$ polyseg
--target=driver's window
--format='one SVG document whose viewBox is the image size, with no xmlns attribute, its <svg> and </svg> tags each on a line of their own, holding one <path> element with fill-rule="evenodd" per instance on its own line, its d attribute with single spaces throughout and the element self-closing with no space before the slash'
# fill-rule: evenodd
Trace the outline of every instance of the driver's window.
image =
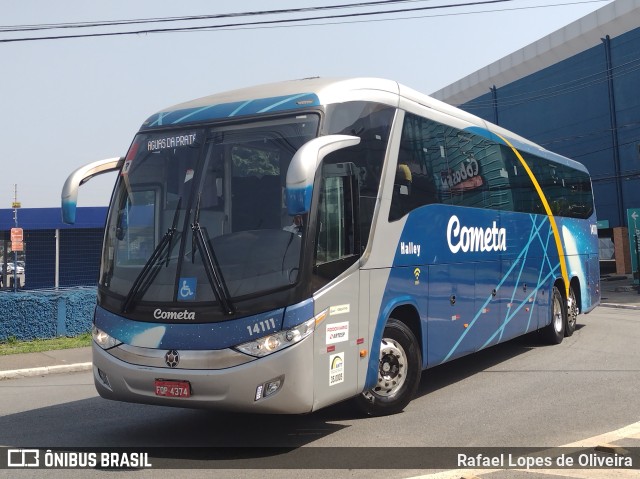
<svg viewBox="0 0 640 479">
<path fill-rule="evenodd" d="M 316 273 L 326 279 L 331 279 L 337 276 L 357 260 L 359 239 L 355 226 L 357 222 L 354 200 L 358 196 L 355 190 L 357 183 L 354 176 L 325 176 L 322 180 L 318 209 L 317 224 L 317 237 L 315 261 Z M 331 168 L 337 165 L 328 165 L 324 168 Z"/>
<path fill-rule="evenodd" d="M 322 185 L 321 200 L 319 205 L 318 240 L 318 245 L 316 259 L 316 265 L 340 259 L 348 254 L 346 252 L 353 249 L 349 247 L 350 240 L 345 234 L 344 227 L 345 217 L 347 213 L 344 206 L 344 201 L 343 178 L 337 177 L 325 178 Z"/>
</svg>

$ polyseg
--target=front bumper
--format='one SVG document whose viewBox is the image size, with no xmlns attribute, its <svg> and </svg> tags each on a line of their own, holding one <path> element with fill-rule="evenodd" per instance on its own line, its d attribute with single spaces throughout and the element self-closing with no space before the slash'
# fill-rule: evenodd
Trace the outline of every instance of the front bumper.
<svg viewBox="0 0 640 479">
<path fill-rule="evenodd" d="M 204 362 L 200 370 L 191 363 L 188 369 L 150 366 L 148 361 L 137 360 L 139 364 L 127 362 L 93 344 L 93 364 L 94 380 L 98 393 L 105 398 L 119 401 L 189 408 L 201 408 L 260 413 L 300 414 L 312 411 L 314 398 L 313 363 L 313 334 L 297 344 L 268 356 L 222 369 L 212 369 Z M 164 397 L 155 395 L 155 379 L 189 381 L 191 388 L 191 397 L 185 398 Z M 282 387 L 270 396 L 256 400 L 256 389 L 263 383 L 279 377 L 284 377 Z M 159 354 L 164 355 L 165 351 L 148 349 L 149 357 L 157 358 Z M 135 356 L 128 355 L 127 360 L 134 360 Z"/>
</svg>

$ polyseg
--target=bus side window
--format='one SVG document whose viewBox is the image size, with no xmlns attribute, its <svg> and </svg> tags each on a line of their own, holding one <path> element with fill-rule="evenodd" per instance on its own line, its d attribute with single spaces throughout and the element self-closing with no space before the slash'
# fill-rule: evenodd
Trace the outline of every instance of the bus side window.
<svg viewBox="0 0 640 479">
<path fill-rule="evenodd" d="M 395 221 L 418 207 L 438 202 L 438 195 L 431 166 L 429 160 L 429 151 L 431 135 L 427 132 L 423 123 L 429 121 L 407 114 L 405 118 L 393 190 L 389 221 Z"/>
</svg>

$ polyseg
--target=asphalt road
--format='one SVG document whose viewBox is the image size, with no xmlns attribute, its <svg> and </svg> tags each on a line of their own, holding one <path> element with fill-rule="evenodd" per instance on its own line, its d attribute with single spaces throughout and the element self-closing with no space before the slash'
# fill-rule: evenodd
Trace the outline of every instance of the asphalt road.
<svg viewBox="0 0 640 479">
<path fill-rule="evenodd" d="M 558 346 L 544 346 L 533 334 L 424 372 L 417 396 L 402 414 L 381 418 L 363 418 L 346 402 L 306 416 L 257 416 L 117 403 L 97 398 L 90 373 L 59 374 L 0 382 L 0 445 L 15 447 L 205 447 L 211 452 L 222 446 L 273 446 L 289 448 L 313 446 L 314 454 L 326 456 L 327 468 L 337 450 L 319 448 L 336 447 L 358 456 L 357 447 L 376 447 L 390 468 L 383 474 L 389 478 L 414 477 L 429 471 L 404 469 L 392 451 L 383 449 L 431 446 L 469 447 L 560 446 L 618 429 L 640 421 L 640 313 L 623 309 L 599 308 L 590 314 L 580 316 L 577 332 Z M 300 477 L 296 470 L 217 471 L 213 477 Z M 59 470 L 38 472 L 47 477 L 116 477 L 113 472 Z M 342 469 L 330 475 L 334 477 L 370 477 L 374 471 Z M 128 472 L 126 477 L 157 477 L 149 470 Z M 0 476 L 19 477 L 21 472 L 33 474 L 37 471 L 0 471 Z M 307 477 L 326 477 L 327 470 L 305 471 Z M 212 477 L 203 470 L 195 470 L 190 477 Z"/>
</svg>

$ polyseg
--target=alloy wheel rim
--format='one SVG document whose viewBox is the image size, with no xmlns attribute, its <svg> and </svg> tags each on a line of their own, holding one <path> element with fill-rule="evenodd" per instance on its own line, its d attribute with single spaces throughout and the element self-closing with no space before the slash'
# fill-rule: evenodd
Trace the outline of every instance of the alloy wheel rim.
<svg viewBox="0 0 640 479">
<path fill-rule="evenodd" d="M 572 326 L 576 323 L 577 319 L 578 311 L 575 294 L 572 289 L 570 292 L 570 300 L 571 306 L 568 311 L 568 322 L 570 326 Z"/>
<path fill-rule="evenodd" d="M 558 297 L 554 298 L 553 311 L 553 317 L 554 327 L 555 331 L 559 333 L 562 329 L 562 324 L 563 320 L 562 315 L 562 307 L 560 301 Z"/>
<path fill-rule="evenodd" d="M 408 359 L 406 353 L 402 347 L 397 341 L 387 338 L 382 338 L 377 383 L 372 392 L 379 396 L 388 397 L 392 396 L 398 392 L 403 386 L 406 381 L 406 376 Z"/>
</svg>

